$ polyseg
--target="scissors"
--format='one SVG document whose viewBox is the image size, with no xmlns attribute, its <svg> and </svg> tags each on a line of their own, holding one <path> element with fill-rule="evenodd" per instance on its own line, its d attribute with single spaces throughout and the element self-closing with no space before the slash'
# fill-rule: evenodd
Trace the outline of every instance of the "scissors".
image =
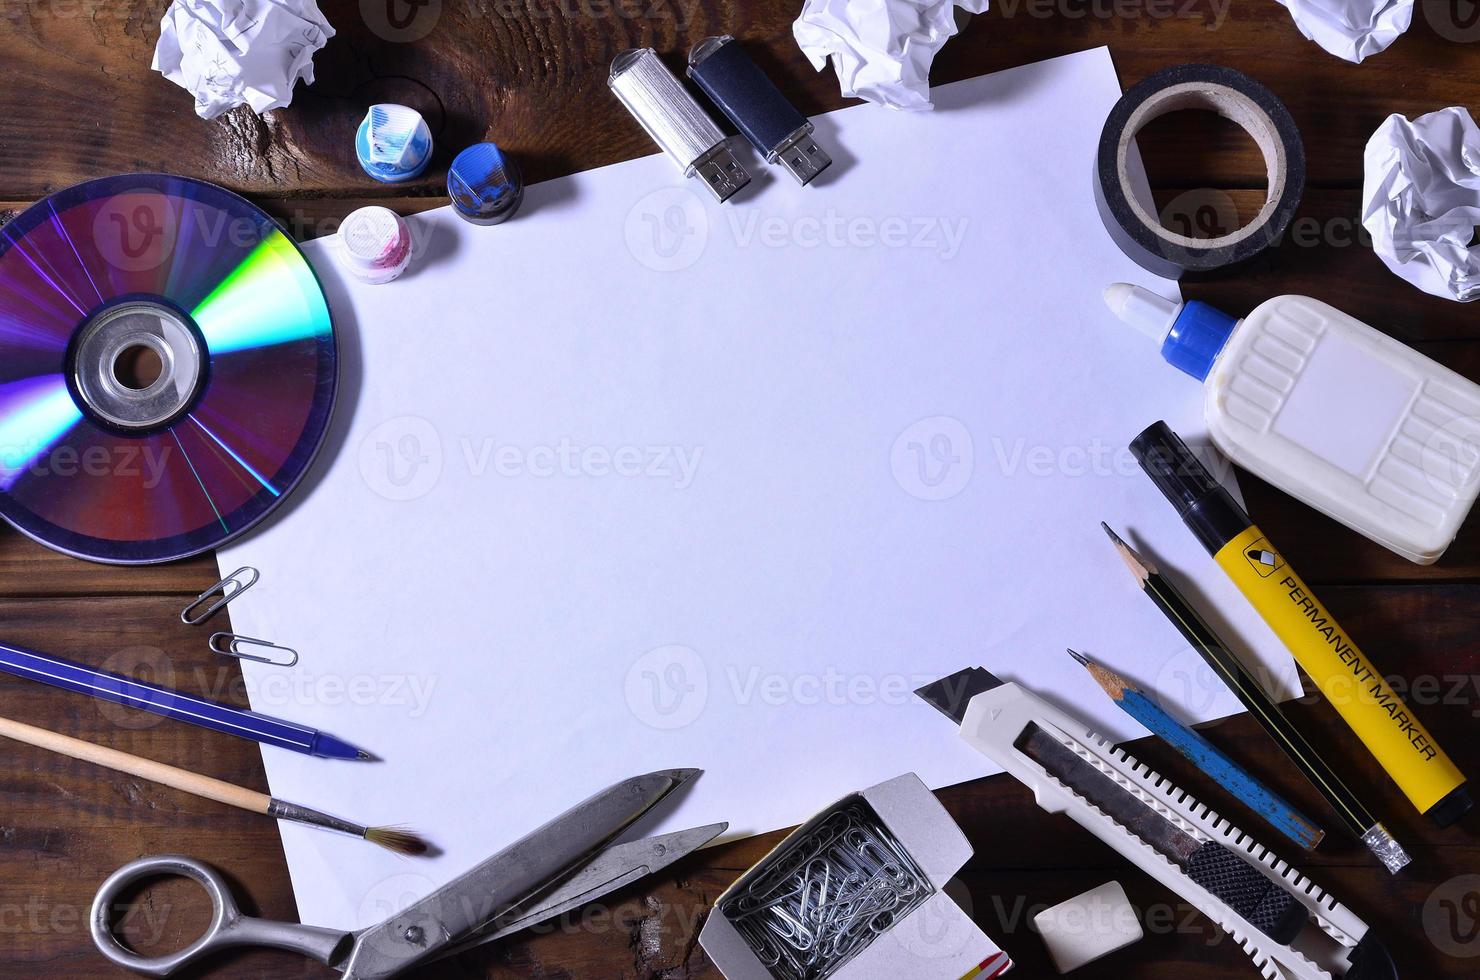
<svg viewBox="0 0 1480 980">
<path fill-rule="evenodd" d="M 386 980 L 415 966 L 461 952 L 569 911 L 663 868 L 719 836 L 729 825 L 720 823 L 617 845 L 613 840 L 668 795 L 700 774 L 701 770 L 679 768 L 637 776 L 608 787 L 382 923 L 354 932 L 250 918 L 242 914 L 220 874 L 204 863 L 178 855 L 149 857 L 130 863 L 111 875 L 99 889 L 91 910 L 91 932 L 98 949 L 115 964 L 147 976 L 165 977 L 218 951 L 234 947 L 269 947 L 301 953 L 343 973 L 345 980 Z M 120 941 L 113 930 L 113 914 L 127 888 L 141 881 L 177 876 L 192 879 L 205 889 L 214 911 L 204 935 L 172 955 L 150 958 L 139 955 Z"/>
</svg>

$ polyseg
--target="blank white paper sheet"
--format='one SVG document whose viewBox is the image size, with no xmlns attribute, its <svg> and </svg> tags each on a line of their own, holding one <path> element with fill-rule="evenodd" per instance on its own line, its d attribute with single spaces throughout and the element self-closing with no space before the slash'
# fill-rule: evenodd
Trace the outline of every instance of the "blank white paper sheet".
<svg viewBox="0 0 1480 980">
<path fill-rule="evenodd" d="M 658 155 L 532 186 L 517 218 L 496 228 L 467 225 L 445 208 L 414 220 L 420 257 L 401 281 L 368 287 L 340 275 L 328 241 L 306 246 L 331 296 L 344 368 L 334 432 L 312 476 L 276 521 L 220 553 L 221 568 L 259 567 L 263 580 L 230 607 L 235 631 L 300 650 L 297 668 L 244 665 L 255 709 L 327 730 L 384 757 L 361 765 L 264 750 L 273 794 L 360 822 L 412 825 L 443 849 L 435 860 L 399 859 L 359 840 L 283 824 L 286 851 L 303 921 L 348 929 L 379 921 L 605 785 L 638 772 L 693 765 L 707 772 L 653 831 L 727 820 L 737 835 L 794 825 L 839 796 L 911 770 L 935 788 L 988 774 L 989 764 L 911 690 L 961 667 L 981 665 L 1065 703 L 1117 740 L 1141 735 L 1064 651 L 1072 645 L 1159 692 L 1195 722 L 1239 708 L 1132 581 L 1098 524 L 1109 520 L 1207 602 L 1288 697 L 1294 664 L 1126 453 L 1128 440 L 1161 417 L 1193 441 L 1204 440 L 1200 385 L 1162 362 L 1155 346 L 1107 312 L 1101 290 L 1118 279 L 1177 294 L 1123 257 L 1100 226 L 1090 187 L 1097 136 L 1120 88 L 1103 48 L 937 88 L 934 113 L 897 113 L 866 104 L 818 117 L 818 138 L 837 162 L 810 188 L 752 158 L 753 186 L 722 206 Z"/>
</svg>

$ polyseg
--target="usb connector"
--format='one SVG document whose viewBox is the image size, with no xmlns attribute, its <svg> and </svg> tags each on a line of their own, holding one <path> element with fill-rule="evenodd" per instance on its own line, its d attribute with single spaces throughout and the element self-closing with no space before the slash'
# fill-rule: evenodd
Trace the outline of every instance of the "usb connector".
<svg viewBox="0 0 1480 980">
<path fill-rule="evenodd" d="M 804 186 L 832 163 L 831 157 L 821 149 L 812 137 L 812 127 L 810 122 L 805 128 L 780 145 L 768 159 L 768 163 L 781 164 Z"/>
<path fill-rule="evenodd" d="M 727 143 L 722 142 L 714 147 L 692 165 L 690 176 L 697 175 L 721 203 L 725 201 L 748 183 L 751 179 L 749 174 L 734 156 Z"/>
<path fill-rule="evenodd" d="M 696 45 L 690 56 L 688 75 L 770 164 L 781 164 L 804 186 L 833 162 L 812 138 L 813 125 L 781 92 L 731 36 L 710 37 Z"/>
<path fill-rule="evenodd" d="M 722 203 L 750 182 L 750 175 L 731 152 L 726 135 L 650 48 L 628 50 L 614 59 L 609 80 L 609 87 L 665 153 L 687 177 L 697 177 Z"/>
</svg>

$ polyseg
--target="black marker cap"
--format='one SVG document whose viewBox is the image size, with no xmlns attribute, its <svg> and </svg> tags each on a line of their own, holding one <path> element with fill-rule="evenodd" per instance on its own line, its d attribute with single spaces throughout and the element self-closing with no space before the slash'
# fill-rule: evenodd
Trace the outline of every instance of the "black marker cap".
<svg viewBox="0 0 1480 980">
<path fill-rule="evenodd" d="M 1473 801 L 1466 783 L 1457 787 L 1426 812 L 1440 828 L 1449 828 L 1472 809 Z"/>
<path fill-rule="evenodd" d="M 1245 511 L 1197 458 L 1178 435 L 1163 421 L 1158 421 L 1138 435 L 1130 444 L 1130 450 L 1142 468 L 1171 503 L 1210 554 L 1216 554 L 1229 541 L 1247 529 L 1253 523 Z"/>
</svg>

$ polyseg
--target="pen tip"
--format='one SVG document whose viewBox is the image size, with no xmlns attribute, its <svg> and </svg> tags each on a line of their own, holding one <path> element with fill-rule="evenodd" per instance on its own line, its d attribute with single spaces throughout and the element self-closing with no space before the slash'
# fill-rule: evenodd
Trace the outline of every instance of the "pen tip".
<svg viewBox="0 0 1480 980">
<path fill-rule="evenodd" d="M 356 759 L 359 761 L 381 761 L 378 757 L 362 749 L 358 749 Z"/>
</svg>

